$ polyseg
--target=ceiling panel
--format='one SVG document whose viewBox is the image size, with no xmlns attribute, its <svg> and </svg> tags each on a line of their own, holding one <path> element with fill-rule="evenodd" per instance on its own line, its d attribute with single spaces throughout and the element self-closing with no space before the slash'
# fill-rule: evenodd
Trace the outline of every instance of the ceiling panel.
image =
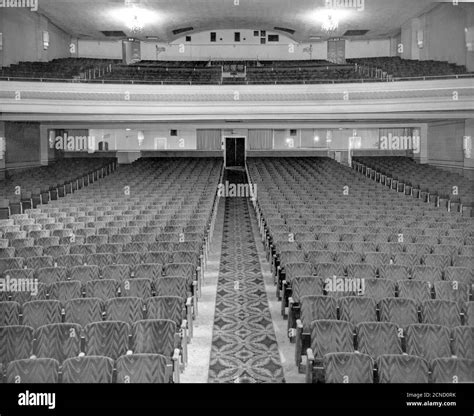
<svg viewBox="0 0 474 416">
<path fill-rule="evenodd" d="M 233 0 L 132 0 L 136 7 L 144 11 L 145 29 L 142 36 L 158 36 L 163 42 L 170 42 L 180 36 L 173 35 L 172 30 L 192 26 L 195 32 L 223 29 L 260 29 L 273 31 L 274 26 L 295 29 L 294 40 L 300 42 L 309 40 L 310 36 L 325 36 L 321 29 L 321 16 L 327 13 L 326 0 L 239 0 L 235 6 Z M 105 39 L 101 31 L 121 30 L 130 35 L 125 21 L 129 10 L 123 0 L 41 0 L 39 4 L 40 12 L 46 16 L 55 24 L 74 36 L 84 35 L 98 40 Z M 341 36 L 348 30 L 370 30 L 362 39 L 390 36 L 396 34 L 405 22 L 436 6 L 439 2 L 431 0 L 364 0 L 362 10 L 352 7 L 343 9 L 337 8 L 342 14 L 338 31 L 332 36 Z M 356 4 L 361 2 L 343 0 L 342 3 Z"/>
</svg>

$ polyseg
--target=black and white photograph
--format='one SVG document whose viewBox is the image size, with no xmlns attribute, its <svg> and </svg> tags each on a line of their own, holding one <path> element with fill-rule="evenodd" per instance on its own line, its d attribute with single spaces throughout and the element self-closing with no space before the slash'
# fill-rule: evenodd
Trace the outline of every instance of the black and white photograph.
<svg viewBox="0 0 474 416">
<path fill-rule="evenodd" d="M 474 415 L 474 0 L 0 0 L 0 415 L 122 411 L 217 410 L 351 411 Z"/>
</svg>

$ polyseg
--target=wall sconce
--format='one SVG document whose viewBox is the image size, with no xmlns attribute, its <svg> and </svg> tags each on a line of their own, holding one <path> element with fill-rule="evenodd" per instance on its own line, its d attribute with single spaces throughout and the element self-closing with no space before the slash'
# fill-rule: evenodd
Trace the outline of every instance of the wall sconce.
<svg viewBox="0 0 474 416">
<path fill-rule="evenodd" d="M 472 137 L 470 136 L 464 136 L 463 139 L 463 143 L 464 157 L 467 159 L 471 159 L 472 157 Z"/>
<path fill-rule="evenodd" d="M 0 138 L 0 160 L 3 160 L 6 150 L 6 142 L 5 138 L 1 137 Z"/>
<path fill-rule="evenodd" d="M 468 27 L 470 28 L 465 28 L 465 40 L 467 51 L 472 52 L 474 51 L 474 27 Z"/>
<path fill-rule="evenodd" d="M 43 46 L 44 50 L 47 50 L 49 47 L 49 40 L 50 42 L 49 36 L 49 32 L 47 31 L 43 31 Z"/>
</svg>

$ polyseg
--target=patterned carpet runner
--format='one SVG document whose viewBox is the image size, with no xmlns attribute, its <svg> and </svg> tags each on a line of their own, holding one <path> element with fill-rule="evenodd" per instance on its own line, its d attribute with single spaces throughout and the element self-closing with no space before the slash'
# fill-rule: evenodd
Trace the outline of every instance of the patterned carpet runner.
<svg viewBox="0 0 474 416">
<path fill-rule="evenodd" d="M 264 284 L 263 277 L 252 230 L 252 219 L 249 206 L 250 199 L 241 197 L 227 197 L 225 203 L 225 207 L 222 249 L 218 283 L 209 376 L 209 382 L 234 383 L 271 383 L 284 382 L 284 377 Z M 230 183 L 246 183 L 244 172 L 227 171 L 226 178 Z"/>
</svg>

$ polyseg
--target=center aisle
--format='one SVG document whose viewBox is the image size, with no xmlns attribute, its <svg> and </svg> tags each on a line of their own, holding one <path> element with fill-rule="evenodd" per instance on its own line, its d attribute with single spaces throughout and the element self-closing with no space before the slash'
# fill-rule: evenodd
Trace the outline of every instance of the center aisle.
<svg viewBox="0 0 474 416">
<path fill-rule="evenodd" d="M 227 197 L 225 203 L 225 208 L 221 260 L 219 272 L 209 375 L 209 383 L 262 383 L 266 382 L 280 383 L 285 381 L 265 288 L 264 282 L 253 233 L 248 198 L 238 197 Z M 231 183 L 246 183 L 244 172 L 227 171 L 225 179 Z"/>
</svg>

